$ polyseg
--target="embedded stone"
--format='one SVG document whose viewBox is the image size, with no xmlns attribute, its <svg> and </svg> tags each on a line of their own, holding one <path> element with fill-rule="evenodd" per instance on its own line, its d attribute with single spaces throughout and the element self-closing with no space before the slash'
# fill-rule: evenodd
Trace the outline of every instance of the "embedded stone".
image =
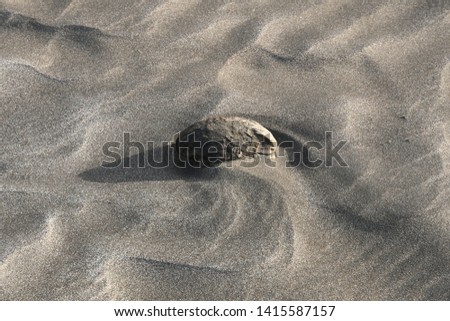
<svg viewBox="0 0 450 321">
<path fill-rule="evenodd" d="M 239 117 L 230 117 L 219 116 L 215 117 L 211 117 L 193 124 L 185 129 L 177 135 L 174 140 L 175 154 L 180 161 L 205 165 L 216 165 L 226 161 L 230 161 L 247 157 L 254 157 L 258 154 L 263 155 L 276 155 L 277 142 L 271 132 L 256 121 L 251 120 Z"/>
</svg>

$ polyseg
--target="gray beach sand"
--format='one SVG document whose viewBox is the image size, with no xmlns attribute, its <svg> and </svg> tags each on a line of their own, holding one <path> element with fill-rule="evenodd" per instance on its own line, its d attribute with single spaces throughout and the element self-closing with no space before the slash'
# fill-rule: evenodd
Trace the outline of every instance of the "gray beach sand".
<svg viewBox="0 0 450 321">
<path fill-rule="evenodd" d="M 450 0 L 379 1 L 335 0 L 321 1 L 173 1 L 3 0 L 0 6 L 0 68 L 2 147 L 0 162 L 1 184 L 0 237 L 0 300 L 450 300 Z M 123 140 L 124 133 L 130 133 L 131 141 L 156 143 L 149 151 L 162 154 L 160 144 L 199 119 L 217 115 L 239 116 L 254 120 L 271 130 L 278 142 L 293 141 L 295 152 L 307 141 L 325 142 L 325 132 L 332 132 L 334 144 L 347 141 L 339 153 L 349 166 L 318 166 L 286 166 L 286 157 L 277 157 L 275 166 L 243 166 L 239 162 L 201 170 L 137 167 L 138 148 L 131 148 L 131 168 L 102 168 L 104 143 Z M 314 159 L 324 155 L 317 149 L 310 156 Z"/>
</svg>

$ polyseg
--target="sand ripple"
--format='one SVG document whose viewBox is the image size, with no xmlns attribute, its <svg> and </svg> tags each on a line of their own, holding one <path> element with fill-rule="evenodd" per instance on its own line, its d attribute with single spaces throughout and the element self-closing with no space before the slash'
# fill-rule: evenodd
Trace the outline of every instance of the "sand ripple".
<svg viewBox="0 0 450 321">
<path fill-rule="evenodd" d="M 450 2 L 425 0 L 364 2 L 347 0 L 293 2 L 267 1 L 129 1 L 127 6 L 109 1 L 5 1 L 0 5 L 2 133 L 1 173 L 1 299 L 298 299 L 449 299 L 450 225 L 448 205 L 450 185 L 449 82 Z M 306 141 L 324 142 L 324 131 L 331 131 L 337 140 L 348 140 L 342 155 L 349 167 L 283 167 L 283 158 L 278 159 L 277 167 L 219 168 L 193 172 L 170 168 L 103 169 L 102 145 L 109 141 L 121 141 L 126 131 L 135 141 L 160 143 L 196 121 L 215 115 L 242 116 L 259 122 L 273 132 L 278 141 L 292 140 L 297 153 Z M 133 150 L 130 160 L 135 164 L 139 156 Z"/>
</svg>

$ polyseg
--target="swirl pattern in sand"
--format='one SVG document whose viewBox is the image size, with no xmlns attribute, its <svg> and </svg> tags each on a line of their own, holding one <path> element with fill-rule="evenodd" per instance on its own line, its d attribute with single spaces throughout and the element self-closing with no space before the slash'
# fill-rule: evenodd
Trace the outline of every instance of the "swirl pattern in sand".
<svg viewBox="0 0 450 321">
<path fill-rule="evenodd" d="M 269 299 L 302 300 L 449 299 L 450 243 L 450 130 L 450 61 L 450 2 L 434 0 L 202 1 L 127 1 L 127 5 L 107 0 L 22 1 L 4 0 L 0 5 L 0 91 L 2 124 L 0 242 L 0 299 L 56 299 Z M 285 166 L 282 156 L 276 159 L 277 166 L 221 167 L 194 173 L 173 168 L 136 167 L 141 151 L 133 146 L 129 156 L 130 168 L 102 168 L 104 143 L 123 141 L 126 132 L 133 142 L 155 142 L 145 150 L 161 155 L 160 142 L 199 120 L 219 115 L 243 117 L 260 123 L 272 132 L 279 144 L 292 139 L 294 154 L 310 141 L 325 143 L 325 132 L 332 132 L 334 139 L 347 141 L 341 153 L 348 166 Z M 313 159 L 321 156 L 321 150 L 315 150 Z"/>
</svg>

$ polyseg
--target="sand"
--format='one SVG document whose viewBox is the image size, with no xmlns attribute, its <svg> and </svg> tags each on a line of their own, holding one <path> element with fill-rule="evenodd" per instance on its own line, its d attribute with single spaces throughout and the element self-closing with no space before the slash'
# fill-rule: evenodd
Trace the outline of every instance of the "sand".
<svg viewBox="0 0 450 321">
<path fill-rule="evenodd" d="M 336 0 L 320 1 L 127 1 L 47 0 L 32 1 L 2 0 L 0 20 L 1 122 L 2 127 L 0 241 L 0 300 L 450 300 L 450 2 L 445 0 L 379 1 Z M 255 120 L 270 130 L 278 141 L 295 141 L 295 152 L 307 141 L 325 142 L 325 132 L 332 132 L 334 141 L 347 141 L 340 153 L 348 166 L 286 166 L 286 157 L 278 156 L 275 167 L 263 165 L 245 167 L 240 163 L 192 171 L 170 166 L 166 168 L 137 167 L 138 149 L 132 149 L 130 168 L 102 168 L 104 143 L 113 141 L 122 142 L 124 133 L 130 133 L 131 141 L 160 143 L 171 139 L 175 133 L 204 118 L 219 115 L 237 116 Z M 149 148 L 161 154 L 164 148 Z"/>
</svg>

